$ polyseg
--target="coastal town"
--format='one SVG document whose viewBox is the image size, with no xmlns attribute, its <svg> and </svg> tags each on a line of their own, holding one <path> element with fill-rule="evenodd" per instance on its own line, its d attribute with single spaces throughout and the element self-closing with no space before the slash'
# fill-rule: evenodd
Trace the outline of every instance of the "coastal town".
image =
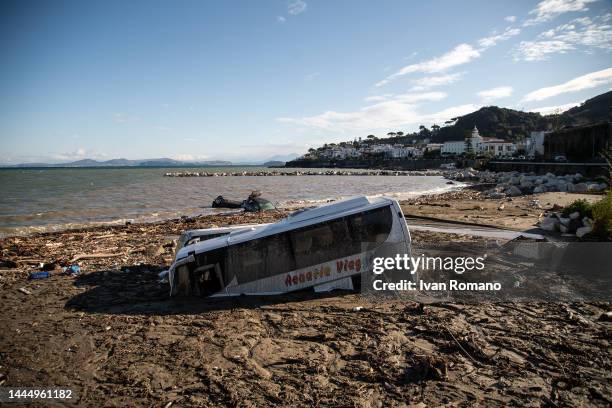
<svg viewBox="0 0 612 408">
<path fill-rule="evenodd" d="M 334 161 L 355 161 L 375 158 L 383 160 L 406 159 L 418 160 L 426 158 L 479 158 L 510 160 L 552 160 L 558 162 L 567 162 L 569 157 L 579 160 L 590 161 L 597 158 L 597 152 L 608 143 L 611 132 L 611 122 L 602 122 L 574 128 L 530 131 L 528 136 L 515 141 L 482 135 L 476 124 L 464 139 L 447 141 L 436 143 L 429 137 L 401 143 L 397 140 L 406 140 L 402 132 L 392 132 L 387 134 L 388 137 L 379 139 L 372 135 L 364 140 L 360 138 L 352 142 L 330 143 L 316 149 L 312 148 L 296 161 L 301 162 L 325 160 Z M 592 143 L 584 149 L 568 149 L 576 144 L 571 140 L 579 137 L 585 138 L 585 143 Z"/>
</svg>

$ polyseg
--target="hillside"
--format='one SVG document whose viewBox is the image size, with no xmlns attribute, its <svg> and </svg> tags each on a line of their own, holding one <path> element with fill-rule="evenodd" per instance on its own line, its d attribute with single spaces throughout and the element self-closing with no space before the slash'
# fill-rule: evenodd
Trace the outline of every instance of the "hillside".
<svg viewBox="0 0 612 408">
<path fill-rule="evenodd" d="M 538 113 L 520 111 L 494 106 L 488 106 L 471 113 L 458 118 L 454 125 L 440 128 L 439 132 L 433 136 L 433 140 L 437 142 L 442 142 L 450 140 L 460 140 L 476 126 L 482 135 L 511 140 L 521 136 L 525 136 L 534 130 L 545 129 L 548 125 L 549 121 L 545 117 Z"/>
<path fill-rule="evenodd" d="M 578 125 L 606 120 L 610 120 L 612 117 L 612 91 L 611 91 L 587 100 L 579 106 L 570 109 L 562 114 L 563 122 L 564 125 Z"/>
<path fill-rule="evenodd" d="M 454 125 L 443 127 L 432 137 L 432 141 L 441 142 L 452 140 L 459 140 L 476 125 L 482 135 L 509 140 L 515 140 L 523 136 L 527 136 L 532 131 L 569 126 L 576 126 L 611 119 L 612 91 L 611 91 L 587 100 L 579 106 L 570 109 L 558 115 L 542 115 L 538 113 L 521 111 L 493 106 L 484 107 L 476 111 L 458 118 Z"/>
</svg>

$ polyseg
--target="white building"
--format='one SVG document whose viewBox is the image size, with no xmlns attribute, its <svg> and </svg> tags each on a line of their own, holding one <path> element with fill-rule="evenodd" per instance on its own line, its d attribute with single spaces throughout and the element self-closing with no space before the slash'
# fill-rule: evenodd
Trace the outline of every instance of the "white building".
<svg viewBox="0 0 612 408">
<path fill-rule="evenodd" d="M 320 153 L 320 157 L 328 159 L 345 159 L 349 158 L 360 157 L 360 152 L 356 149 L 352 147 L 335 147 L 324 150 Z"/>
<path fill-rule="evenodd" d="M 453 141 L 445 142 L 441 150 L 441 154 L 454 155 L 459 155 L 471 150 L 476 154 L 490 154 L 497 157 L 504 156 L 510 156 L 516 152 L 517 146 L 513 143 L 501 139 L 484 137 L 480 135 L 476 125 L 470 135 L 465 141 Z"/>
<path fill-rule="evenodd" d="M 494 140 L 484 141 L 480 146 L 479 152 L 485 154 L 489 153 L 496 157 L 507 156 L 512 156 L 516 151 L 516 145 L 513 143 L 497 139 L 498 140 Z"/>
<path fill-rule="evenodd" d="M 526 151 L 527 155 L 531 156 L 540 155 L 544 155 L 544 143 L 545 135 L 549 132 L 543 131 L 532 131 L 530 135 L 526 140 Z"/>
<path fill-rule="evenodd" d="M 414 147 L 411 147 L 399 145 L 394 145 L 393 148 L 390 153 L 390 157 L 395 158 L 403 158 L 412 157 L 415 149 Z"/>
<path fill-rule="evenodd" d="M 466 142 L 463 140 L 459 141 L 450 141 L 444 142 L 443 147 L 442 145 L 441 152 L 442 154 L 453 155 L 460 155 L 464 153 L 465 153 L 466 147 Z"/>
</svg>

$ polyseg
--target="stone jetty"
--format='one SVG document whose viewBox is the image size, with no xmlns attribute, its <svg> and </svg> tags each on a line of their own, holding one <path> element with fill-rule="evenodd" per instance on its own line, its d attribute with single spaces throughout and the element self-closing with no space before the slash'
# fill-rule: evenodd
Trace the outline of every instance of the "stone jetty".
<svg viewBox="0 0 612 408">
<path fill-rule="evenodd" d="M 209 177 L 262 176 L 445 176 L 449 171 L 435 170 L 411 171 L 379 170 L 314 170 L 292 171 L 272 170 L 274 171 L 252 171 L 230 172 L 192 172 L 188 171 L 174 172 L 169 172 L 165 173 L 165 177 Z"/>
</svg>

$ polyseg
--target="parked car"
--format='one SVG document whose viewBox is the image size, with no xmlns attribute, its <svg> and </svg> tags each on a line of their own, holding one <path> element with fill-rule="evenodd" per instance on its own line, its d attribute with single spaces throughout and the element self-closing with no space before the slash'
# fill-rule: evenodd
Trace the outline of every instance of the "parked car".
<svg viewBox="0 0 612 408">
<path fill-rule="evenodd" d="M 555 156 L 554 159 L 555 162 L 566 162 L 568 161 L 565 155 L 560 154 Z"/>
<path fill-rule="evenodd" d="M 524 160 L 527 158 L 523 155 L 519 155 L 518 158 L 520 160 Z"/>
</svg>

